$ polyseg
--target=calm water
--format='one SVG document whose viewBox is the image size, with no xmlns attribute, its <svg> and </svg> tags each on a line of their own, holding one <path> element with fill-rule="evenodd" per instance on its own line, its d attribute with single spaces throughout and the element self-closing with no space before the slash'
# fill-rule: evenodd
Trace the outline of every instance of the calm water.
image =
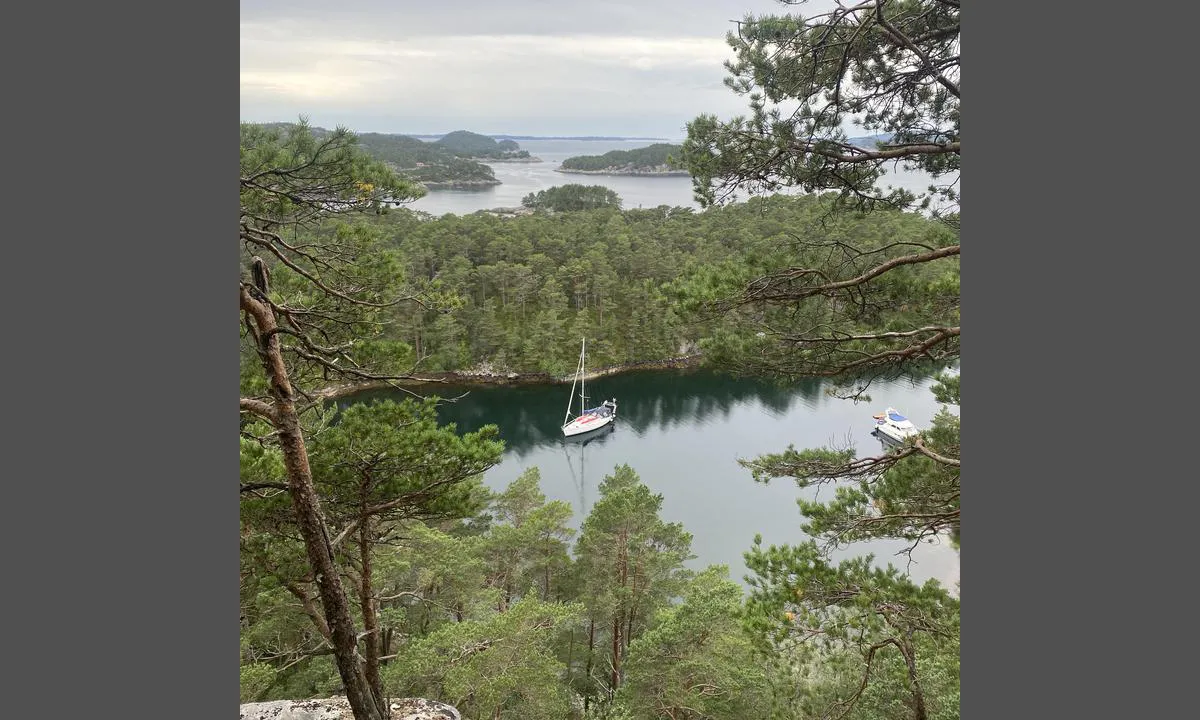
<svg viewBox="0 0 1200 720">
<path fill-rule="evenodd" d="M 621 197 L 623 209 L 650 208 L 662 205 L 699 208 L 693 197 L 691 179 L 685 176 L 649 177 L 566 174 L 555 172 L 565 158 L 581 155 L 601 155 L 612 150 L 631 150 L 664 141 L 628 141 L 530 140 L 518 141 L 520 146 L 544 162 L 527 164 L 503 163 L 490 164 L 501 185 L 482 190 L 431 190 L 423 198 L 404 206 L 438 216 L 448 213 L 461 215 L 499 207 L 518 207 L 525 196 L 554 186 L 572 183 L 604 186 L 613 190 Z M 930 181 L 924 173 L 898 172 L 890 170 L 882 181 L 881 186 L 894 185 L 916 192 L 924 191 Z M 678 145 L 683 139 L 665 140 Z"/>
<path fill-rule="evenodd" d="M 466 432 L 494 422 L 507 445 L 503 461 L 485 475 L 486 484 L 500 491 L 529 467 L 540 468 L 542 491 L 550 498 L 572 503 L 576 529 L 595 501 L 599 482 L 618 465 L 628 463 L 652 490 L 663 495 L 662 519 L 681 523 L 693 536 L 694 568 L 717 563 L 728 564 L 735 579 L 747 573 L 741 554 L 751 546 L 755 533 L 761 533 L 765 544 L 795 543 L 804 539 L 795 500 L 802 494 L 790 480 L 776 480 L 768 485 L 756 484 L 736 460 L 784 450 L 791 443 L 798 448 L 853 444 L 861 456 L 881 453 L 880 442 L 870 435 L 873 413 L 891 405 L 906 413 L 919 426 L 927 426 L 939 407 L 928 389 L 934 380 L 900 380 L 871 386 L 872 403 L 858 404 L 826 396 L 821 380 L 781 388 L 767 383 L 698 372 L 636 372 L 588 382 L 588 397 L 595 402 L 614 396 L 619 402 L 618 419 L 610 431 L 598 431 L 590 440 L 563 440 L 560 430 L 571 386 L 472 389 L 468 396 L 445 408 L 442 416 Z M 914 552 L 911 568 L 904 556 L 894 557 L 902 542 L 872 542 L 855 546 L 838 557 L 873 552 L 880 563 L 892 562 L 919 582 L 934 577 L 951 589 L 959 576 L 958 554 L 945 544 L 924 545 Z M 360 395 L 358 401 L 390 396 L 383 391 Z M 806 490 L 805 495 L 830 497 L 832 490 Z M 443 397 L 458 394 L 451 389 L 438 387 Z"/>
<path fill-rule="evenodd" d="M 581 155 L 601 155 L 612 150 L 629 150 L 644 147 L 662 141 L 622 141 L 529 140 L 517 141 L 521 148 L 542 159 L 542 163 L 495 163 L 490 165 L 501 185 L 482 190 L 432 190 L 424 197 L 405 206 L 439 216 L 448 213 L 467 214 L 480 210 L 501 207 L 518 207 L 525 196 L 558 185 L 573 183 L 605 186 L 615 191 L 622 199 L 622 208 L 655 207 L 660 205 L 700 207 L 692 200 L 691 179 L 685 176 L 665 177 L 610 176 L 569 174 L 554 172 L 566 158 Z M 683 140 L 671 140 L 677 144 Z"/>
</svg>

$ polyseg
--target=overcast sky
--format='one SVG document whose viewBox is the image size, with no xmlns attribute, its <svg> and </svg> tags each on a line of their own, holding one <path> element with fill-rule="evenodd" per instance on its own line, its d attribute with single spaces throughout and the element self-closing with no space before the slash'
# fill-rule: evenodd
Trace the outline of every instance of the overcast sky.
<svg viewBox="0 0 1200 720">
<path fill-rule="evenodd" d="M 723 118 L 745 113 L 746 101 L 723 86 L 723 60 L 733 58 L 724 36 L 747 14 L 776 14 L 793 10 L 773 0 L 658 0 L 581 2 L 577 0 L 427 0 L 241 0 L 241 120 L 250 122 L 289 121 L 306 114 L 314 125 L 332 127 L 340 124 L 360 132 L 442 133 L 460 129 L 492 134 L 653 136 L 677 139 L 686 135 L 685 124 L 700 113 L 714 113 Z M 832 3 L 819 0 L 800 9 L 807 15 Z"/>
</svg>

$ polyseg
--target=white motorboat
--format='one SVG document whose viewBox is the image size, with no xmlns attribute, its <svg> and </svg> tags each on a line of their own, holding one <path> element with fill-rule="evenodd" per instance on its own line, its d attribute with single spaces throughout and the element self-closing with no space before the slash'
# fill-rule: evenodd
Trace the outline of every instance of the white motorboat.
<svg viewBox="0 0 1200 720">
<path fill-rule="evenodd" d="M 910 420 L 893 408 L 889 407 L 885 412 L 873 415 L 876 423 L 874 432 L 883 439 L 899 445 L 906 444 L 909 438 L 921 432 Z"/>
</svg>

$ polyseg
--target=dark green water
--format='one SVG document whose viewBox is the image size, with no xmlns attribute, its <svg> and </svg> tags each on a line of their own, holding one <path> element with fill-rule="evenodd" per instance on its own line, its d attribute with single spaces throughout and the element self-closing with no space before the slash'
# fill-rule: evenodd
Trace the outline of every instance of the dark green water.
<svg viewBox="0 0 1200 720">
<path fill-rule="evenodd" d="M 717 563 L 728 565 L 735 579 L 746 574 L 742 556 L 759 532 L 766 544 L 794 543 L 805 539 L 795 501 L 802 494 L 790 480 L 776 480 L 768 485 L 756 484 L 736 460 L 782 450 L 792 443 L 798 448 L 854 444 L 860 456 L 881 453 L 880 442 L 871 436 L 872 414 L 890 405 L 907 414 L 919 427 L 927 426 L 940 407 L 928 390 L 933 378 L 874 383 L 869 391 L 873 402 L 857 404 L 827 396 L 824 383 L 815 379 L 784 388 L 765 382 L 732 378 L 699 371 L 652 371 L 601 378 L 586 384 L 592 405 L 612 396 L 619 400 L 618 418 L 612 429 L 565 441 L 560 430 L 571 386 L 472 388 L 466 397 L 444 407 L 441 417 L 466 432 L 489 423 L 496 424 L 507 446 L 503 461 L 484 476 L 488 485 L 500 490 L 530 467 L 539 467 L 546 496 L 569 502 L 574 507 L 576 528 L 596 500 L 598 483 L 619 464 L 628 463 L 654 492 L 663 494 L 662 518 L 681 523 L 693 536 L 694 568 Z M 959 577 L 958 555 L 946 544 L 926 544 L 914 552 L 911 566 L 905 556 L 894 556 L 905 544 L 881 541 L 855 545 L 840 556 L 873 553 L 881 564 L 892 562 L 919 582 L 932 577 L 950 587 Z M 402 399 L 402 394 L 381 391 L 356 395 L 355 402 L 387 397 Z M 438 395 L 453 396 L 467 389 L 438 386 Z M 809 496 L 831 496 L 832 489 L 803 491 Z"/>
</svg>

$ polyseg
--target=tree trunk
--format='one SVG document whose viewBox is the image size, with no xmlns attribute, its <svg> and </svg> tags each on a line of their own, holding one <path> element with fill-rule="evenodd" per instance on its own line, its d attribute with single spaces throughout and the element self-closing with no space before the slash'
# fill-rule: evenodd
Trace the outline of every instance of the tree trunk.
<svg viewBox="0 0 1200 720">
<path fill-rule="evenodd" d="M 627 624 L 624 639 L 623 652 L 627 653 L 629 648 L 633 632 L 633 626 L 635 614 L 634 609 L 631 609 L 627 616 Z"/>
<path fill-rule="evenodd" d="M 593 666 L 595 643 L 595 620 L 590 618 L 589 627 L 588 653 L 585 671 L 585 681 L 590 684 Z M 584 713 L 586 717 L 590 702 L 591 692 L 585 694 L 584 699 Z"/>
<path fill-rule="evenodd" d="M 572 687 L 573 670 L 573 666 L 574 640 L 575 636 L 574 627 L 572 627 L 570 633 L 568 648 L 568 655 L 566 667 L 567 669 L 567 684 L 568 688 Z"/>
<path fill-rule="evenodd" d="M 613 620 L 612 639 L 612 667 L 609 698 L 611 700 L 613 696 L 619 688 L 622 646 L 621 642 L 622 630 L 622 620 L 620 611 L 619 610 Z"/>
<path fill-rule="evenodd" d="M 378 707 L 383 707 L 382 684 L 379 673 L 380 657 L 380 640 L 377 601 L 373 593 L 370 532 L 370 517 L 365 514 L 366 489 L 364 487 L 364 513 L 360 519 L 359 534 L 360 560 L 362 567 L 360 604 L 363 618 L 364 634 L 364 675 Z"/>
<path fill-rule="evenodd" d="M 622 601 L 616 608 L 613 621 L 612 644 L 612 668 L 611 693 L 615 693 L 619 689 L 620 681 L 621 657 L 623 653 L 622 626 L 626 610 Z M 628 555 L 629 535 L 628 530 L 623 528 L 619 535 L 617 566 L 618 587 L 626 588 L 628 582 Z"/>
<path fill-rule="evenodd" d="M 914 702 L 913 707 L 913 720 L 927 720 L 927 712 L 924 699 L 923 691 L 919 682 L 916 667 L 914 650 L 911 644 L 912 631 L 910 629 L 904 641 L 898 643 L 907 665 L 908 678 Z"/>
<path fill-rule="evenodd" d="M 271 422 L 277 431 L 288 480 L 288 488 L 309 562 L 314 573 L 329 630 L 339 674 L 356 720 L 386 720 L 382 710 L 377 704 L 357 659 L 355 629 L 348 602 L 335 562 L 319 500 L 313 484 L 306 447 L 277 333 L 277 325 L 273 311 L 263 302 L 251 295 L 247 286 L 240 287 L 240 307 L 251 320 L 259 338 L 260 355 L 270 383 L 270 391 L 273 401 Z"/>
</svg>

